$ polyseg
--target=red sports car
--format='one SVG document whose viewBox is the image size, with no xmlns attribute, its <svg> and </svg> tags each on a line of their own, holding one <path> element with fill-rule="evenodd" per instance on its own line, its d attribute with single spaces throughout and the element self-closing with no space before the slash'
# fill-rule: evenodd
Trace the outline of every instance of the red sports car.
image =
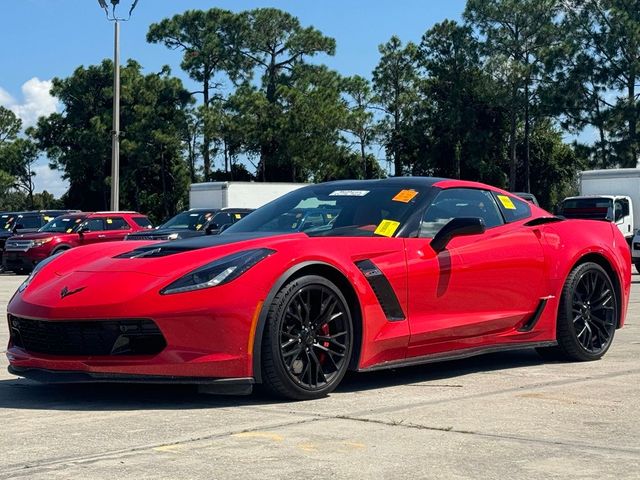
<svg viewBox="0 0 640 480">
<path fill-rule="evenodd" d="M 79 382 L 92 381 L 176 382 L 205 384 L 208 391 L 247 392 L 259 382 L 278 395 L 293 399 L 317 398 L 334 390 L 348 369 L 372 371 L 523 347 L 537 347 L 541 353 L 578 361 L 598 360 L 610 348 L 616 329 L 623 325 L 630 291 L 630 252 L 619 230 L 609 222 L 560 219 L 510 193 L 480 183 L 432 178 L 398 177 L 381 180 L 341 181 L 304 187 L 277 199 L 233 225 L 221 235 L 159 243 L 129 241 L 76 248 L 42 261 L 19 289 L 8 306 L 10 373 L 43 381 Z M 290 211 L 327 209 L 329 221 L 292 228 Z"/>
</svg>

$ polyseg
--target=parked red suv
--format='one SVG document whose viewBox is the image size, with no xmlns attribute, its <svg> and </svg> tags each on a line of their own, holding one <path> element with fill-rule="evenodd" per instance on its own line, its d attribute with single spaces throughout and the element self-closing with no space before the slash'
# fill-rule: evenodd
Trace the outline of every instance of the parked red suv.
<svg viewBox="0 0 640 480">
<path fill-rule="evenodd" d="M 37 232 L 13 236 L 7 240 L 3 257 L 3 265 L 5 270 L 20 273 L 31 271 L 36 264 L 51 255 L 73 247 L 101 242 L 121 240 L 129 233 L 153 228 L 147 217 L 135 212 L 99 212 L 93 213 L 81 212 L 70 214 L 62 215 L 50 221 L 41 228 Z"/>
</svg>

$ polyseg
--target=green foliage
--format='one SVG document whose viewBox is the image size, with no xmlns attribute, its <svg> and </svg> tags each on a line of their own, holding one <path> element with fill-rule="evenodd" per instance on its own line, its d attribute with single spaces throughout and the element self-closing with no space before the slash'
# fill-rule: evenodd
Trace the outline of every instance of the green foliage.
<svg viewBox="0 0 640 480">
<path fill-rule="evenodd" d="M 121 142 L 121 207 L 148 213 L 155 219 L 164 218 L 185 207 L 188 172 L 183 156 L 185 130 L 187 121 L 185 112 L 192 99 L 179 79 L 170 76 L 168 67 L 158 74 L 143 75 L 139 64 L 131 60 L 121 70 L 121 120 L 123 127 Z M 40 119 L 33 133 L 39 147 L 47 153 L 52 168 L 60 170 L 71 186 L 64 199 L 67 206 L 87 210 L 107 210 L 110 187 L 112 63 L 106 60 L 99 65 L 78 68 L 69 79 L 53 79 L 52 94 L 59 98 L 64 106 L 63 112 Z"/>
<path fill-rule="evenodd" d="M 9 142 L 14 140 L 21 129 L 22 125 L 22 121 L 10 110 L 0 105 L 0 146 L 6 142 Z"/>
</svg>

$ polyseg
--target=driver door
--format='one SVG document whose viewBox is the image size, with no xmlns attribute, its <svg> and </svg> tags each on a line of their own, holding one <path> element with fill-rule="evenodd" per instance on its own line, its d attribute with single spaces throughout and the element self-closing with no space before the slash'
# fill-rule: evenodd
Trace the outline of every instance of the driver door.
<svg viewBox="0 0 640 480">
<path fill-rule="evenodd" d="M 465 188 L 454 188 L 441 191 L 426 212 L 422 221 L 420 238 L 406 238 L 409 284 L 409 318 L 411 333 L 408 356 L 420 356 L 442 351 L 445 342 L 455 341 L 461 349 L 481 343 L 483 336 L 493 335 L 519 327 L 534 313 L 544 289 L 544 260 L 543 251 L 534 229 L 522 225 L 525 221 L 506 223 L 492 193 L 486 190 Z M 441 252 L 435 252 L 430 245 L 430 241 L 440 228 L 453 217 L 481 217 L 486 227 L 485 233 L 454 237 Z"/>
</svg>

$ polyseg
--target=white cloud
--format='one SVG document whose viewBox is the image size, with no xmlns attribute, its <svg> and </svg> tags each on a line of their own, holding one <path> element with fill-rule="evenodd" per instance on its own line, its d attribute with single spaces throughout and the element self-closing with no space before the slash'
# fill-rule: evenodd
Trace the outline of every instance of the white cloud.
<svg viewBox="0 0 640 480">
<path fill-rule="evenodd" d="M 69 186 L 67 181 L 62 179 L 60 171 L 50 169 L 47 163 L 33 165 L 33 170 L 36 174 L 34 178 L 34 192 L 41 192 L 45 190 L 52 194 L 57 198 L 58 198 L 66 192 Z"/>
<path fill-rule="evenodd" d="M 23 97 L 21 102 L 12 97 L 8 92 L 0 87 L 0 104 L 13 111 L 23 122 L 23 127 L 28 127 L 34 125 L 40 116 L 46 116 L 58 110 L 58 100 L 49 93 L 52 84 L 51 80 L 44 80 L 34 77 L 24 83 L 21 88 Z"/>
</svg>

